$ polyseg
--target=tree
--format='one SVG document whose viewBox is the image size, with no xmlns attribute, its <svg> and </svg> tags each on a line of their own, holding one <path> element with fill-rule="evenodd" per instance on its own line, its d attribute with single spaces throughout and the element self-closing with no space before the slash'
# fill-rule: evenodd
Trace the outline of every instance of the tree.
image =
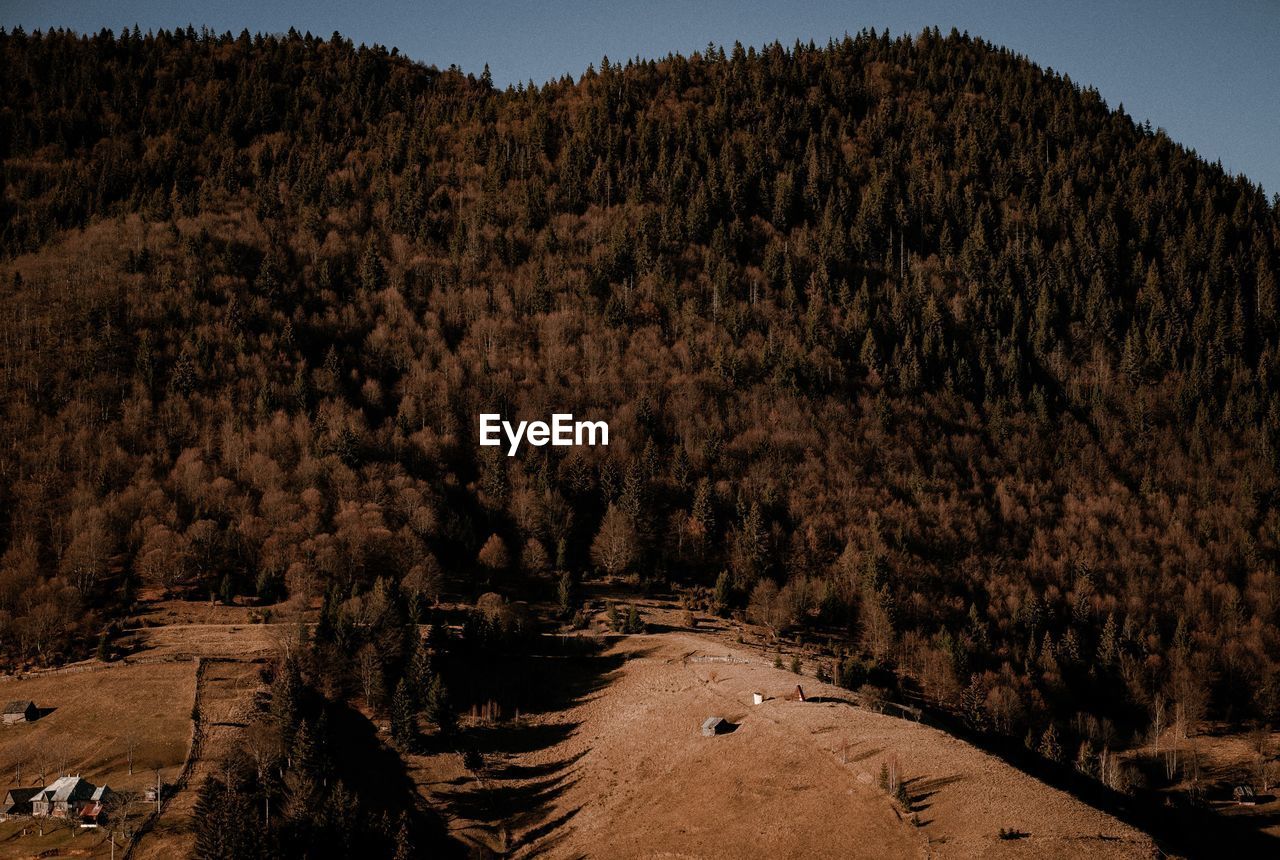
<svg viewBox="0 0 1280 860">
<path fill-rule="evenodd" d="M 731 585 L 728 571 L 721 571 L 715 582 L 712 600 L 714 613 L 722 616 L 726 613 L 731 595 Z"/>
<path fill-rule="evenodd" d="M 409 690 L 415 709 L 422 707 L 424 703 L 434 675 L 432 656 L 425 639 L 419 636 L 415 640 L 414 647 L 409 664 L 407 678 L 409 682 Z"/>
<path fill-rule="evenodd" d="M 768 551 L 767 534 L 761 509 L 757 503 L 751 502 L 739 528 L 733 532 L 730 557 L 735 587 L 742 591 L 752 588 L 758 579 L 766 573 L 768 566 Z"/>
<path fill-rule="evenodd" d="M 629 634 L 637 634 L 645 632 L 646 626 L 636 606 L 633 603 L 629 608 L 626 617 L 622 624 L 622 632 Z"/>
<path fill-rule="evenodd" d="M 449 736 L 455 731 L 457 724 L 457 719 L 448 696 L 448 692 L 439 674 L 435 673 L 427 692 L 424 710 L 424 715 L 427 720 L 436 727 L 437 733 L 442 736 Z"/>
<path fill-rule="evenodd" d="M 134 758 L 139 742 L 138 732 L 131 728 L 126 730 L 124 738 L 128 774 L 133 776 L 134 770 Z"/>
<path fill-rule="evenodd" d="M 962 695 L 961 706 L 961 712 L 969 728 L 978 732 L 986 731 L 988 727 L 988 714 L 986 706 L 987 695 L 980 678 L 975 672 L 971 677 L 969 685 L 965 689 Z"/>
<path fill-rule="evenodd" d="M 545 548 L 539 539 L 530 538 L 525 544 L 521 554 L 521 565 L 527 573 L 540 573 L 547 570 L 550 565 L 550 560 Z"/>
<path fill-rule="evenodd" d="M 507 569 L 510 562 L 505 543 L 497 534 L 491 534 L 479 552 L 477 559 L 480 565 L 492 573 L 500 572 Z"/>
<path fill-rule="evenodd" d="M 379 709 L 382 698 L 382 657 L 377 648 L 371 643 L 364 643 L 357 654 L 357 667 L 359 674 L 362 695 L 367 707 L 371 710 Z"/>
<path fill-rule="evenodd" d="M 572 573 L 566 570 L 561 572 L 557 589 L 557 607 L 561 618 L 568 618 L 573 612 L 577 602 L 577 589 Z"/>
<path fill-rule="evenodd" d="M 220 598 L 222 603 L 226 605 L 234 605 L 234 588 L 230 575 L 224 575 L 220 588 Z"/>
<path fill-rule="evenodd" d="M 406 679 L 402 678 L 398 683 L 392 699 L 390 730 L 393 742 L 402 750 L 412 750 L 416 744 L 417 728 L 413 697 Z"/>
<path fill-rule="evenodd" d="M 873 591 L 869 589 L 865 590 L 859 608 L 859 620 L 862 630 L 862 640 L 865 647 L 877 660 L 884 661 L 888 659 L 894 643 L 895 633 L 892 618 L 892 597 L 887 585 Z"/>
<path fill-rule="evenodd" d="M 396 834 L 394 849 L 393 860 L 415 860 L 421 856 L 415 849 L 410 828 L 407 814 L 401 813 Z"/>
<path fill-rule="evenodd" d="M 249 860 L 264 856 L 262 834 L 249 797 L 237 788 L 229 787 L 216 777 L 209 777 L 202 785 L 197 795 L 195 821 L 196 840 L 193 855 L 198 860 Z"/>
<path fill-rule="evenodd" d="M 795 614 L 792 606 L 771 579 L 762 579 L 752 590 L 747 609 L 748 618 L 755 623 L 767 628 L 772 638 L 776 641 L 795 621 Z"/>
<path fill-rule="evenodd" d="M 1063 751 L 1058 736 L 1058 732 L 1055 724 L 1050 723 L 1043 732 L 1037 750 L 1041 756 L 1055 763 L 1061 763 L 1063 759 Z"/>
<path fill-rule="evenodd" d="M 607 510 L 597 534 L 591 546 L 591 557 L 595 564 L 610 575 L 617 575 L 628 569 L 634 560 L 637 547 L 637 536 L 629 518 L 611 503 Z"/>
<path fill-rule="evenodd" d="M 142 797 L 136 791 L 124 790 L 112 790 L 105 808 L 108 825 L 109 839 L 118 846 L 122 848 L 132 839 L 140 822 L 135 820 L 135 812 Z"/>
</svg>

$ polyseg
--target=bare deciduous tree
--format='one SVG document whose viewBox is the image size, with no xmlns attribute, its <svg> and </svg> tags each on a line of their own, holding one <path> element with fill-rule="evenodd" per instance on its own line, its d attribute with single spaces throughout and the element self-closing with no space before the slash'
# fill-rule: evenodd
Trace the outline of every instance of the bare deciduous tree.
<svg viewBox="0 0 1280 860">
<path fill-rule="evenodd" d="M 611 575 L 616 575 L 626 570 L 632 563 L 637 547 L 638 540 L 634 527 L 625 513 L 610 505 L 607 510 L 599 530 L 591 546 L 591 557 L 594 563 Z"/>
</svg>

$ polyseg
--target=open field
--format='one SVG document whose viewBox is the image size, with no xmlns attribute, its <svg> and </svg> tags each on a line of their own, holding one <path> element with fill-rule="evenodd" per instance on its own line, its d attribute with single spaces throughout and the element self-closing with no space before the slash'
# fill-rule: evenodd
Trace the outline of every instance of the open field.
<svg viewBox="0 0 1280 860">
<path fill-rule="evenodd" d="M 0 682 L 0 699 L 31 699 L 48 712 L 33 723 L 0 728 L 0 772 L 5 786 L 45 784 L 63 773 L 78 773 L 96 785 L 108 784 L 116 791 L 141 791 L 155 781 L 154 768 L 159 767 L 164 778 L 173 779 L 186 757 L 191 734 L 191 713 L 195 692 L 195 664 L 191 662 L 164 662 L 144 664 L 92 665 L 73 671 L 52 672 Z M 38 835 L 39 823 L 12 821 L 0 826 L 0 858 L 29 857 L 55 848 L 64 856 L 110 856 L 105 832 L 80 831 L 73 835 L 66 827 L 47 828 L 44 836 Z M 129 746 L 133 747 L 133 774 L 129 773 Z"/>
<path fill-rule="evenodd" d="M 181 766 L 189 744 L 196 672 L 193 662 L 164 662 L 138 665 L 106 665 L 81 671 L 49 673 L 0 682 L 0 698 L 32 700 L 48 712 L 35 722 L 0 728 L 0 772 L 6 784 L 37 785 L 42 764 L 45 776 L 52 780 L 59 773 L 78 773 L 96 784 L 106 783 L 119 790 L 141 790 L 155 780 L 151 768 L 159 765 L 166 773 Z M 133 744 L 134 774 L 128 774 L 128 747 Z M 21 780 L 16 779 L 16 766 L 21 765 Z"/>
<path fill-rule="evenodd" d="M 473 728 L 466 739 L 488 755 L 484 773 L 469 775 L 456 752 L 443 752 L 415 759 L 415 778 L 450 819 L 450 830 L 465 841 L 512 849 L 518 856 L 699 857 L 770 856 L 891 857 L 1147 857 L 1154 848 L 1147 836 L 939 730 L 852 706 L 845 691 L 771 668 L 756 657 L 711 638 L 684 632 L 617 639 L 601 656 L 579 660 L 580 673 L 556 669 L 557 676 L 573 678 L 561 707 L 528 713 L 518 724 Z M 911 799 L 910 811 L 901 810 L 876 786 L 881 763 L 898 765 Z M 731 733 L 707 738 L 698 727 L 710 715 L 724 716 L 737 726 Z M 810 702 L 787 701 L 797 683 L 803 684 Z M 753 691 L 768 697 L 761 706 L 752 705 Z M 1002 828 L 1018 835 L 1002 840 Z"/>
<path fill-rule="evenodd" d="M 68 668 L 0 680 L 0 699 L 30 699 L 47 712 L 34 723 L 0 728 L 0 788 L 48 783 L 62 773 L 78 773 L 93 783 L 110 785 L 116 791 L 141 793 L 155 783 L 156 766 L 167 784 L 179 777 L 193 737 L 192 715 L 199 671 L 200 745 L 184 787 L 165 804 L 163 812 L 139 841 L 132 856 L 162 858 L 187 857 L 194 840 L 191 823 L 197 788 L 206 772 L 233 745 L 252 708 L 255 692 L 262 688 L 260 659 L 274 650 L 277 637 L 295 629 L 290 625 L 247 624 L 247 611 L 240 607 L 214 608 L 207 624 L 196 617 L 210 608 L 177 602 L 157 605 L 148 620 L 171 619 L 179 623 L 139 627 L 127 637 L 133 653 L 123 661 L 107 664 L 90 660 Z M 40 821 L 18 819 L 0 824 L 0 860 L 38 856 L 109 857 L 111 848 L 106 830 L 75 830 L 47 822 L 42 835 Z M 129 813 L 135 827 L 153 810 L 149 804 L 135 802 Z M 129 773 L 129 747 L 133 753 L 133 774 Z M 117 835 L 117 854 L 123 843 Z"/>
<path fill-rule="evenodd" d="M 273 654 L 283 638 L 296 634 L 296 627 L 291 624 L 202 624 L 194 623 L 145 628 L 136 633 L 139 645 L 148 658 L 190 659 L 197 657 L 240 659 L 255 659 Z"/>
</svg>

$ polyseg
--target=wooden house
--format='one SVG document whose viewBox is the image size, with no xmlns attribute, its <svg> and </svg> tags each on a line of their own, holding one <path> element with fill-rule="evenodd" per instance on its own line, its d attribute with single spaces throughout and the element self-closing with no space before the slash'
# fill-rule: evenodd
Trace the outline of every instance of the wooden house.
<svg viewBox="0 0 1280 860">
<path fill-rule="evenodd" d="M 0 820 L 6 820 L 12 817 L 30 815 L 32 811 L 32 798 L 41 789 L 33 787 L 16 787 L 8 790 L 5 794 L 3 802 L 0 806 Z"/>
<path fill-rule="evenodd" d="M 39 710 L 31 700 L 16 700 L 8 703 L 5 707 L 2 716 L 5 725 L 35 721 L 39 716 Z"/>
<path fill-rule="evenodd" d="M 97 787 L 77 775 L 67 775 L 38 790 L 32 798 L 32 815 L 40 817 L 58 817 L 79 816 L 86 803 L 105 802 L 110 794 L 110 789 L 105 786 Z"/>
</svg>

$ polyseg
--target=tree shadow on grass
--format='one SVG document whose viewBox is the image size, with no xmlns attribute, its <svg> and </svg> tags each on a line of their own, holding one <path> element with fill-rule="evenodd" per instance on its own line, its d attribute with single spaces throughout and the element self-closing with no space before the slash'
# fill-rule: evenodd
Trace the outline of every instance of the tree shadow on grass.
<svg viewBox="0 0 1280 860">
<path fill-rule="evenodd" d="M 404 759 L 381 741 L 375 725 L 360 712 L 346 703 L 327 702 L 326 713 L 332 738 L 340 738 L 342 742 L 333 744 L 332 751 L 336 771 L 352 795 L 360 799 L 363 814 L 372 820 L 374 816 L 385 815 L 389 821 L 397 821 L 403 812 L 408 818 L 416 848 L 435 856 L 450 858 L 464 856 L 462 846 L 450 837 L 440 816 L 426 804 L 409 774 Z"/>
<path fill-rule="evenodd" d="M 564 826 L 581 810 L 579 805 L 526 831 L 518 840 L 518 847 L 538 845 L 539 852 L 544 854 L 567 837 L 569 830 Z"/>
<path fill-rule="evenodd" d="M 502 822 L 514 831 L 538 822 L 539 811 L 554 801 L 576 782 L 567 772 L 554 777 L 517 784 L 512 784 L 483 777 L 476 777 L 464 788 L 441 795 L 450 813 L 457 817 L 480 822 Z"/>
<path fill-rule="evenodd" d="M 553 637 L 544 637 L 545 653 L 523 655 L 474 655 L 449 658 L 448 677 L 450 692 L 463 710 L 492 701 L 497 702 L 506 716 L 551 713 L 566 710 L 606 687 L 626 660 L 644 652 L 597 654 L 574 653 Z"/>
<path fill-rule="evenodd" d="M 540 852 L 562 839 L 577 810 L 557 810 L 556 802 L 575 782 L 574 769 L 587 750 L 545 761 L 523 762 L 520 758 L 553 749 L 570 738 L 580 725 L 564 713 L 599 693 L 613 681 L 625 661 L 642 653 L 582 653 L 578 644 L 545 636 L 540 643 L 543 653 L 500 657 L 475 655 L 453 659 L 449 667 L 450 687 L 464 710 L 494 701 L 507 720 L 469 725 L 448 741 L 456 751 L 474 750 L 490 760 L 488 766 L 475 777 L 438 794 L 450 816 L 467 821 L 502 842 L 513 833 L 520 846 L 538 845 Z"/>
<path fill-rule="evenodd" d="M 921 777 L 914 777 L 903 780 L 903 785 L 910 800 L 908 812 L 914 812 L 924 811 L 930 808 L 931 804 L 927 802 L 942 789 L 965 779 L 962 775 L 957 774 L 951 776 L 928 779 Z"/>
<path fill-rule="evenodd" d="M 588 751 L 584 750 L 573 755 L 555 761 L 534 765 L 508 764 L 492 767 L 489 771 L 490 778 L 502 780 L 527 780 L 543 778 L 551 776 L 570 767 L 583 757 Z"/>
<path fill-rule="evenodd" d="M 572 736 L 579 724 L 575 722 L 529 724 L 514 723 L 476 726 L 466 730 L 457 740 L 457 746 L 461 749 L 474 749 L 483 754 L 507 756 L 526 754 L 553 747 Z M 520 778 L 513 775 L 506 778 Z"/>
</svg>

